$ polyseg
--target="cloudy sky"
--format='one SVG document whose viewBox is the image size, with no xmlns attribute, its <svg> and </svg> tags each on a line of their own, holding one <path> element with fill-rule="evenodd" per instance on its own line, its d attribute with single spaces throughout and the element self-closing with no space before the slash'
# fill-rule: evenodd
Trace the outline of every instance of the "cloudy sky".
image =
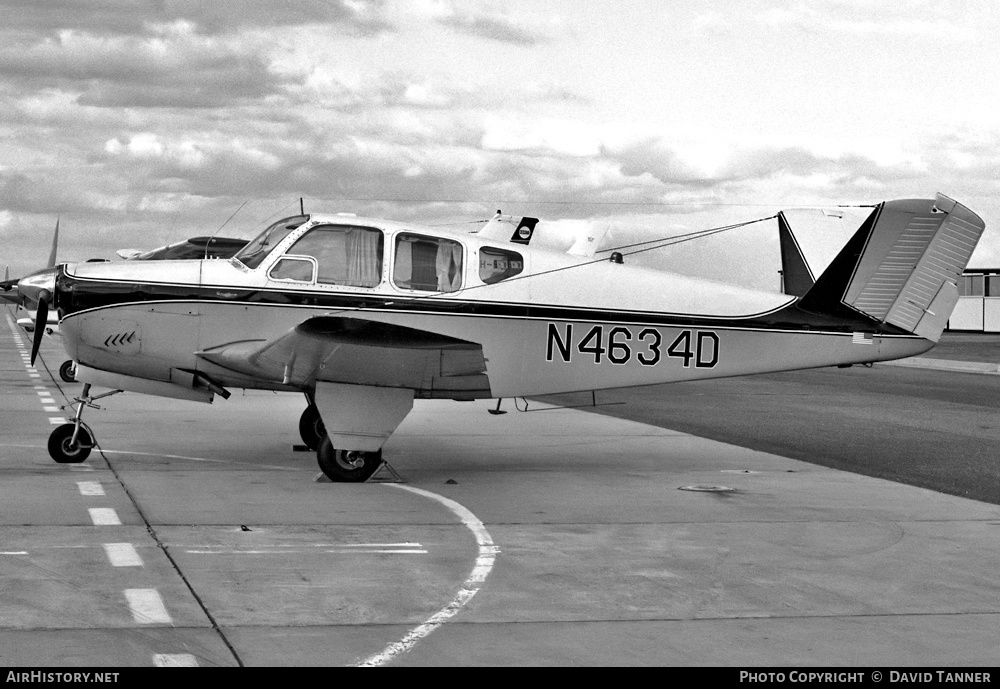
<svg viewBox="0 0 1000 689">
<path fill-rule="evenodd" d="M 502 212 L 539 216 L 558 234 L 610 225 L 614 241 L 663 236 L 772 215 L 777 209 L 854 204 L 946 193 L 981 214 L 989 227 L 973 264 L 1000 268 L 1000 4 L 990 0 L 663 1 L 653 0 L 164 0 L 0 0 L 0 260 L 15 276 L 44 263 L 57 216 L 61 222 L 60 261 L 112 256 L 118 247 L 150 248 L 196 235 L 250 236 L 269 220 L 296 212 L 302 196 L 308 211 L 348 212 L 432 224 L 472 222 Z M 739 282 L 776 286 L 777 247 L 774 223 L 762 223 L 657 256 L 660 265 L 694 273 L 720 269 Z M 800 209 L 802 241 L 819 262 L 848 236 L 850 221 Z"/>
</svg>

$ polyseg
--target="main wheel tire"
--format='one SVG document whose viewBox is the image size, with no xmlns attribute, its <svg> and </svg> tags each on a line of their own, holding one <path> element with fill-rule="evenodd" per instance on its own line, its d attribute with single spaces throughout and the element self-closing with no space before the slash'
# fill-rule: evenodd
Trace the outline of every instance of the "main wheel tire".
<svg viewBox="0 0 1000 689">
<path fill-rule="evenodd" d="M 59 374 L 63 382 L 72 383 L 76 382 L 75 371 L 75 363 L 71 360 L 67 360 L 60 365 Z"/>
<path fill-rule="evenodd" d="M 308 405 L 300 417 L 299 426 L 300 435 L 305 445 L 310 449 L 316 451 L 318 450 L 323 439 L 326 435 L 326 431 L 318 410 L 315 405 Z"/>
<path fill-rule="evenodd" d="M 382 463 L 382 455 L 381 450 L 370 452 L 339 450 L 333 447 L 328 437 L 324 436 L 317 452 L 319 466 L 325 475 L 335 482 L 363 482 L 369 479 L 380 467 Z"/>
<path fill-rule="evenodd" d="M 75 429 L 75 423 L 68 423 L 59 426 L 51 433 L 48 443 L 48 450 L 51 457 L 58 463 L 80 463 L 86 460 L 89 455 L 94 443 L 91 435 L 85 428 L 81 427 L 77 438 L 77 442 L 74 446 L 71 443 Z"/>
</svg>

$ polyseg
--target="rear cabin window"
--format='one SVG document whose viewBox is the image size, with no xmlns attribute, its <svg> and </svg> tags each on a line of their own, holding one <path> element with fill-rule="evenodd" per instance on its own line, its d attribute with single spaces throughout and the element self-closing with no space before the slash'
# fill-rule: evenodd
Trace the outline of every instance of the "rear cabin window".
<svg viewBox="0 0 1000 689">
<path fill-rule="evenodd" d="M 353 227 L 345 225 L 318 225 L 305 233 L 286 253 L 287 256 L 311 256 L 316 259 L 317 270 L 316 282 L 328 285 L 346 285 L 352 287 L 374 287 L 382 281 L 382 232 L 366 227 Z"/>
<path fill-rule="evenodd" d="M 485 284 L 492 284 L 519 274 L 523 271 L 524 263 L 521 254 L 511 251 L 488 247 L 482 247 L 479 252 L 479 277 Z"/>
<path fill-rule="evenodd" d="M 396 239 L 393 281 L 399 288 L 425 291 L 454 292 L 462 287 L 463 254 L 462 244 L 452 240 L 407 233 L 401 233 Z"/>
</svg>

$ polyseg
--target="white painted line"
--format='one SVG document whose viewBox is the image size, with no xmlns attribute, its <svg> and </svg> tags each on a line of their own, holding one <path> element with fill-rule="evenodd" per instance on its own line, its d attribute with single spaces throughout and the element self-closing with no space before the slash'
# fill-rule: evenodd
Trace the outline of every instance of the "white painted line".
<svg viewBox="0 0 1000 689">
<path fill-rule="evenodd" d="M 361 550 L 328 550 L 323 552 L 330 553 L 385 553 L 408 554 L 426 554 L 430 551 L 423 549 L 403 549 L 391 550 L 387 549 L 383 550 L 377 549 L 365 549 Z"/>
<path fill-rule="evenodd" d="M 0 551 L 0 555 L 27 555 L 29 551 Z"/>
<path fill-rule="evenodd" d="M 51 396 L 51 393 L 43 386 L 35 386 L 35 388 L 38 392 L 36 393 L 41 397 Z"/>
<path fill-rule="evenodd" d="M 53 425 L 58 425 L 68 423 L 66 419 L 62 417 L 49 417 L 49 423 Z"/>
<path fill-rule="evenodd" d="M 92 466 L 85 464 L 73 464 L 69 466 L 69 470 L 79 472 L 91 472 L 95 470 Z"/>
<path fill-rule="evenodd" d="M 158 453 L 141 452 L 129 450 L 110 450 L 102 449 L 102 454 L 124 454 L 186 460 L 190 461 L 211 463 L 242 464 L 241 462 L 236 462 L 232 460 L 228 460 L 204 458 Z M 293 472 L 304 471 L 301 468 L 255 464 L 253 469 L 270 469 L 280 471 L 289 471 Z"/>
<path fill-rule="evenodd" d="M 57 406 L 44 406 L 42 411 L 49 412 L 57 412 L 61 411 L 59 407 Z"/>
<path fill-rule="evenodd" d="M 86 496 L 104 496 L 105 492 L 100 482 L 94 481 L 82 481 L 77 483 L 81 495 Z"/>
<path fill-rule="evenodd" d="M 453 600 L 443 608 L 404 636 L 400 641 L 392 643 L 380 653 L 371 656 L 355 665 L 369 667 L 383 665 L 397 656 L 407 652 L 417 643 L 457 614 L 476 594 L 492 569 L 499 550 L 483 524 L 473 513 L 458 502 L 429 491 L 401 484 L 385 484 L 395 488 L 408 491 L 437 501 L 455 513 L 464 525 L 472 531 L 478 544 L 478 555 L 474 567 Z"/>
<path fill-rule="evenodd" d="M 32 367 L 28 367 L 26 370 L 30 373 L 37 373 L 37 369 Z"/>
<path fill-rule="evenodd" d="M 191 654 L 155 654 L 153 658 L 155 667 L 198 667 L 197 659 Z"/>
<path fill-rule="evenodd" d="M 141 624 L 171 624 L 172 621 L 164 605 L 162 598 L 156 589 L 126 589 L 124 593 L 135 621 Z"/>
<path fill-rule="evenodd" d="M 55 400 L 51 397 L 41 397 L 39 401 L 43 404 L 54 405 L 55 405 Z"/>
<path fill-rule="evenodd" d="M 88 510 L 94 525 L 121 525 L 121 521 L 113 508 L 89 508 Z"/>
<path fill-rule="evenodd" d="M 28 373 L 29 377 L 34 378 L 41 378 L 41 375 L 37 373 Z"/>
<path fill-rule="evenodd" d="M 108 543 L 102 544 L 113 567 L 143 566 L 143 561 L 131 543 Z"/>
<path fill-rule="evenodd" d="M 190 554 L 229 555 L 261 555 L 276 554 L 280 555 L 299 554 L 317 551 L 295 550 L 268 550 L 264 549 L 256 550 L 224 549 L 200 549 L 198 550 L 186 550 L 185 553 Z M 415 554 L 425 554 L 429 552 L 425 549 L 380 549 L 376 548 L 362 549 L 350 549 L 345 547 L 340 549 L 325 550 L 321 552 L 336 554 L 357 554 L 380 553 Z"/>
</svg>

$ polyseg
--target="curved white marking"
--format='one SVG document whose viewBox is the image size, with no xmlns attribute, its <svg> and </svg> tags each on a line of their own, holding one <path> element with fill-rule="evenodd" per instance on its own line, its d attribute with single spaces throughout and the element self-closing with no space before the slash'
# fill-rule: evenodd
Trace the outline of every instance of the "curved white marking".
<svg viewBox="0 0 1000 689">
<path fill-rule="evenodd" d="M 474 567 L 453 600 L 446 606 L 406 634 L 402 639 L 387 646 L 383 651 L 355 664 L 359 667 L 374 667 L 383 665 L 400 655 L 409 651 L 413 646 L 455 615 L 474 597 L 490 572 L 499 551 L 482 522 L 469 510 L 458 502 L 429 491 L 400 484 L 386 484 L 393 487 L 411 492 L 436 501 L 450 509 L 475 536 L 478 546 L 478 555 Z"/>
</svg>

